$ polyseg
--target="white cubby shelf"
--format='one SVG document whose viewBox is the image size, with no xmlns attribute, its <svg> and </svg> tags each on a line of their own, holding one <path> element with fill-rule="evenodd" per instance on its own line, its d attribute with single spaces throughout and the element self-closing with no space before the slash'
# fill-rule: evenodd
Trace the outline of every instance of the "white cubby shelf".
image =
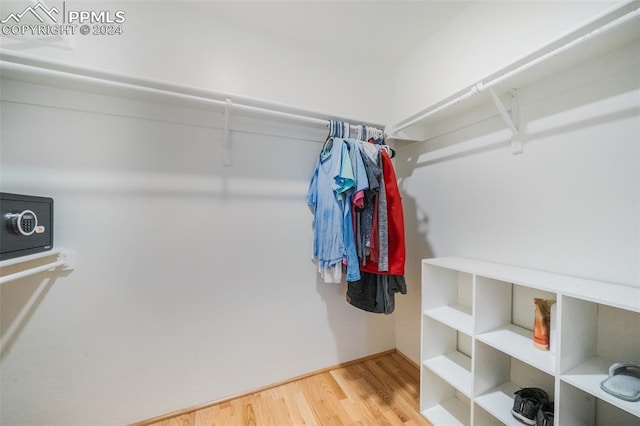
<svg viewBox="0 0 640 426">
<path fill-rule="evenodd" d="M 621 400 L 601 390 L 600 383 L 607 377 L 610 364 L 625 361 L 640 361 L 640 288 L 579 278 L 459 257 L 424 259 L 422 266 L 422 322 L 420 411 L 433 425 L 520 425 L 511 414 L 515 390 L 526 387 L 537 387 L 545 390 L 554 403 L 555 425 L 581 425 L 620 424 L 640 426 L 640 403 Z M 550 352 L 534 348 L 532 336 L 534 313 L 533 297 L 554 300 L 555 344 Z"/>
</svg>

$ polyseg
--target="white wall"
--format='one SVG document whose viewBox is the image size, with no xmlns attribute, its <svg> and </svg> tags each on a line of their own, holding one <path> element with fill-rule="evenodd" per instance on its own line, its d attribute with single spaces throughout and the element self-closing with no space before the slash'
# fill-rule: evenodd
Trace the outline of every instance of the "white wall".
<svg viewBox="0 0 640 426">
<path fill-rule="evenodd" d="M 253 6 L 251 2 L 232 2 L 170 1 L 79 1 L 67 2 L 67 7 L 76 10 L 124 10 L 126 18 L 122 35 L 103 36 L 89 35 L 76 35 L 74 51 L 48 47 L 19 47 L 28 54 L 114 72 L 167 81 L 266 100 L 346 118 L 384 124 L 389 118 L 384 100 L 391 98 L 391 84 L 386 63 L 378 58 L 368 58 L 346 53 L 329 45 L 308 47 L 303 40 L 267 32 L 241 20 L 241 8 Z M 9 46 L 15 46 L 15 40 L 0 37 L 0 41 Z M 48 0 L 46 4 L 57 5 L 62 10 L 61 0 Z"/>
<path fill-rule="evenodd" d="M 411 55 L 395 67 L 393 74 L 393 112 L 394 122 L 401 120 L 458 91 L 481 80 L 489 75 L 553 41 L 616 5 L 620 1 L 500 1 L 479 1 L 464 9 L 446 25 L 430 37 Z"/>
<path fill-rule="evenodd" d="M 2 376 L 0 422 L 4 425 L 31 424 L 85 425 L 90 424 L 124 424 L 226 397 L 335 364 L 393 348 L 393 318 L 366 313 L 346 304 L 345 286 L 320 283 L 310 257 L 312 216 L 305 204 L 307 186 L 325 131 L 235 117 L 232 135 L 233 166 L 221 166 L 221 115 L 205 108 L 193 109 L 2 81 L 1 178 L 3 191 L 51 196 L 55 199 L 55 246 L 74 248 L 79 258 L 77 270 L 51 284 L 42 275 L 12 282 L 1 286 Z M 251 133 L 267 129 L 278 137 Z"/>
<path fill-rule="evenodd" d="M 640 46 L 636 43 L 520 89 L 520 108 L 525 142 L 523 155 L 512 155 L 509 148 L 510 134 L 499 117 L 476 121 L 485 111 L 474 111 L 451 120 L 444 135 L 401 151 L 397 163 L 405 208 L 408 242 L 407 277 L 412 298 L 399 299 L 396 318 L 396 347 L 416 360 L 419 355 L 419 298 L 413 297 L 420 292 L 420 258 L 457 255 L 640 287 L 640 116 Z"/>
</svg>

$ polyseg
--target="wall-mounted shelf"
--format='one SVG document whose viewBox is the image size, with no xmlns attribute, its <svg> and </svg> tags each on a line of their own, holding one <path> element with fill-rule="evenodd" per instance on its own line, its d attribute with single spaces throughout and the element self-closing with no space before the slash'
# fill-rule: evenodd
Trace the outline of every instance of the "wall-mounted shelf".
<svg viewBox="0 0 640 426">
<path fill-rule="evenodd" d="M 74 251 L 62 248 L 58 248 L 52 250 L 2 261 L 0 261 L 0 285 L 12 281 L 47 271 L 58 270 L 70 270 L 75 269 L 76 263 L 76 256 Z M 50 258 L 51 261 L 44 263 L 41 262 Z"/>
<path fill-rule="evenodd" d="M 640 288 L 626 286 L 457 257 L 423 260 L 421 371 L 420 411 L 436 426 L 455 424 L 468 425 L 519 424 L 511 414 L 515 391 L 524 387 L 540 387 L 554 400 L 555 425 L 586 425 L 611 424 L 640 425 L 640 403 L 621 400 L 601 390 L 599 385 L 608 375 L 609 366 L 615 362 L 635 360 L 640 356 Z M 543 351 L 534 347 L 532 337 L 534 311 L 533 296 L 556 300 L 556 344 L 553 351 Z M 452 321 L 463 312 L 465 321 Z"/>
<path fill-rule="evenodd" d="M 432 125 L 486 104 L 494 103 L 507 126 L 517 139 L 518 120 L 517 103 L 513 103 L 513 95 L 521 88 L 584 62 L 589 59 L 601 56 L 617 48 L 633 43 L 640 42 L 640 0 L 633 0 L 623 4 L 552 42 L 471 85 L 447 97 L 388 127 L 391 139 L 407 143 L 421 142 L 431 139 L 426 130 Z M 517 153 L 517 145 L 513 145 L 514 153 Z M 504 102 L 510 96 L 510 101 Z M 509 117 L 507 111 L 512 112 Z"/>
<path fill-rule="evenodd" d="M 172 105 L 206 108 L 214 114 L 221 114 L 223 123 L 220 127 L 223 131 L 223 153 L 222 164 L 227 166 L 232 164 L 231 139 L 231 131 L 238 128 L 232 126 L 234 115 L 256 118 L 267 118 L 287 123 L 293 123 L 312 128 L 327 129 L 331 119 L 350 123 L 352 132 L 356 132 L 359 125 L 381 129 L 385 126 L 375 123 L 332 115 L 250 97 L 216 91 L 208 89 L 112 72 L 74 64 L 47 59 L 12 50 L 0 48 L 0 74 L 3 80 L 75 90 L 81 85 L 83 92 L 151 102 L 164 103 L 170 101 Z"/>
</svg>

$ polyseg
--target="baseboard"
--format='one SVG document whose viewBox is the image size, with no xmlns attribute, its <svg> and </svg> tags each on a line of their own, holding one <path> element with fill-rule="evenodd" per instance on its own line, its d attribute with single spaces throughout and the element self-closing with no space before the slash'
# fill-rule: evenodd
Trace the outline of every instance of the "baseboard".
<svg viewBox="0 0 640 426">
<path fill-rule="evenodd" d="M 390 350 L 374 354 L 342 363 L 329 367 L 321 369 L 268 385 L 246 392 L 238 394 L 218 400 L 185 409 L 180 410 L 130 424 L 129 426 L 145 426 L 204 409 L 233 400 L 261 392 L 296 381 L 337 369 L 349 366 L 358 363 L 390 354 L 397 353 L 403 358 L 410 362 L 413 365 L 417 365 L 405 355 L 399 352 L 395 349 Z"/>
<path fill-rule="evenodd" d="M 416 368 L 419 369 L 420 369 L 420 365 L 418 364 L 405 354 L 402 352 L 396 349 L 396 353 L 405 360 Z"/>
</svg>

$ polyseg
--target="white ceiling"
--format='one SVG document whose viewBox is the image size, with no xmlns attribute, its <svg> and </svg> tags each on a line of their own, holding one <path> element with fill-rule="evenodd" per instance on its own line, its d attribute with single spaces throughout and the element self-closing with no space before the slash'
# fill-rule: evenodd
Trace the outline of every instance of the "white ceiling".
<svg viewBox="0 0 640 426">
<path fill-rule="evenodd" d="M 330 51 L 334 49 L 351 55 L 355 58 L 368 57 L 394 62 L 400 60 L 416 48 L 432 34 L 448 24 L 452 18 L 470 5 L 471 1 L 370 1 L 337 0 L 329 1 L 279 1 L 263 0 L 261 1 L 199 1 L 191 4 L 227 22 L 254 29 L 262 34 L 286 39 L 319 51 Z"/>
</svg>

